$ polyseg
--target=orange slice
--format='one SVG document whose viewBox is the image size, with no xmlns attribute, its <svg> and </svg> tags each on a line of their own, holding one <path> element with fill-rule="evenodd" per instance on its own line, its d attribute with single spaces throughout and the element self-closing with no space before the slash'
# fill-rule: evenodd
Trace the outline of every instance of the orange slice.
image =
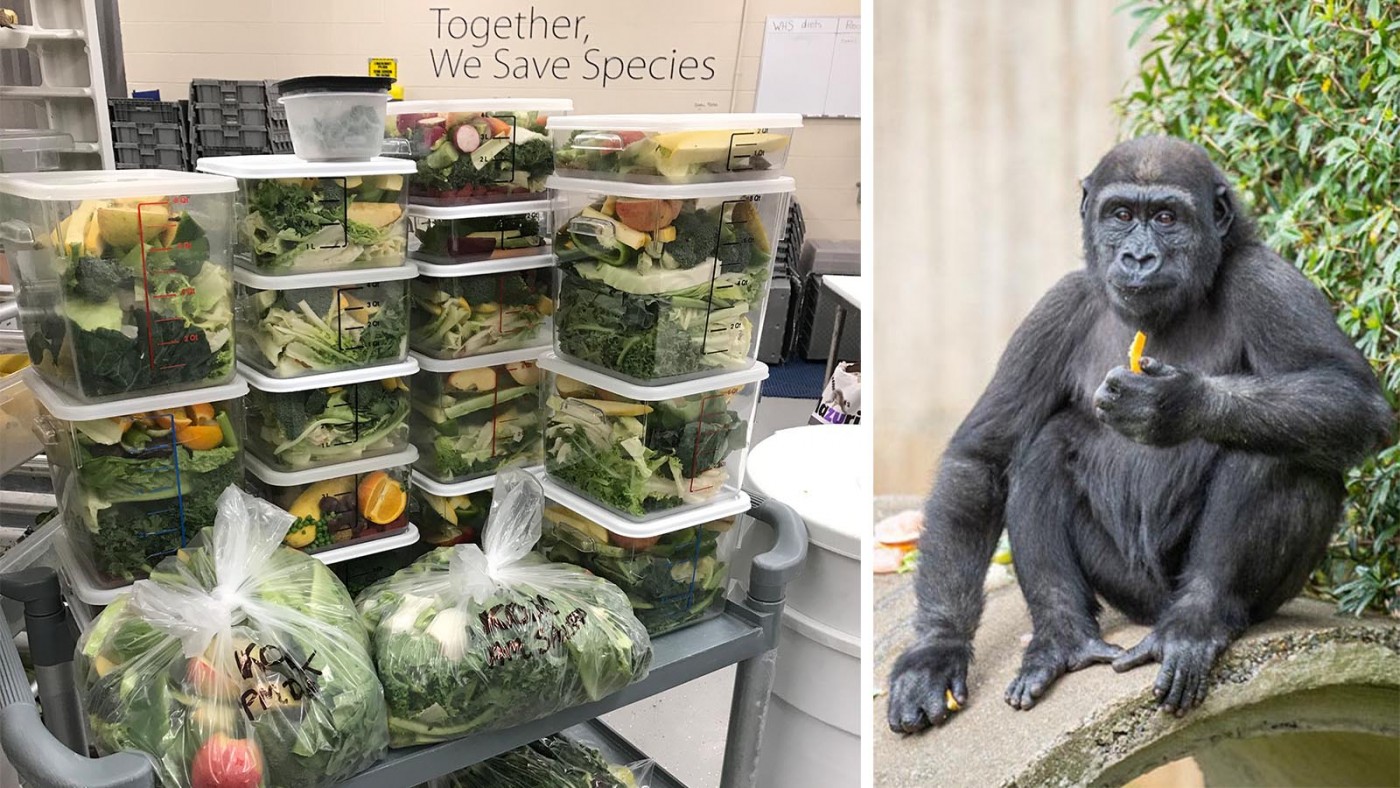
<svg viewBox="0 0 1400 788">
<path fill-rule="evenodd" d="M 407 496 L 401 484 L 383 471 L 375 471 L 362 478 L 357 489 L 358 502 L 361 514 L 370 522 L 380 525 L 388 525 L 398 519 L 406 510 Z"/>
<path fill-rule="evenodd" d="M 221 445 L 223 441 L 222 429 L 216 424 L 192 424 L 181 426 L 177 424 L 175 431 L 177 440 L 179 444 L 193 451 L 201 451 L 214 449 Z"/>
<path fill-rule="evenodd" d="M 215 417 L 215 412 L 213 406 L 208 403 L 198 403 L 193 405 L 187 406 L 186 410 L 191 418 L 195 423 L 202 424 L 212 421 Z"/>
</svg>

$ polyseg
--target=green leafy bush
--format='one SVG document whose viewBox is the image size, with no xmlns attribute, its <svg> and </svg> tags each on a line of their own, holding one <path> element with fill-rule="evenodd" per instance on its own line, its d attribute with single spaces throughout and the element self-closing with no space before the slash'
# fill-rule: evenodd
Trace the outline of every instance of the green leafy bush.
<svg viewBox="0 0 1400 788">
<path fill-rule="evenodd" d="M 1257 216 L 1265 241 L 1306 273 L 1338 307 L 1338 324 L 1352 337 L 1380 376 L 1393 407 L 1400 399 L 1400 94 L 1400 4 L 1389 1 L 1304 0 L 1129 0 L 1126 7 L 1143 22 L 1136 36 L 1149 36 L 1151 44 L 1141 63 L 1140 78 L 1119 103 L 1129 134 L 1168 133 L 1202 144 L 1231 176 Z M 1370 608 L 1400 616 L 1400 446 L 1392 446 L 1348 476 L 1349 504 L 1325 563 L 1313 576 L 1312 590 L 1354 614 Z"/>
</svg>

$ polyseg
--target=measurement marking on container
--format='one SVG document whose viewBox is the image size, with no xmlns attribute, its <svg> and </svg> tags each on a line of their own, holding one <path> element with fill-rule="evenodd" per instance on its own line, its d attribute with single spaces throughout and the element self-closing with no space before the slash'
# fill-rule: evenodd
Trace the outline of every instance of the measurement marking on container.
<svg viewBox="0 0 1400 788">
<path fill-rule="evenodd" d="M 164 323 L 177 322 L 184 323 L 184 318 L 178 316 L 168 317 L 154 319 L 156 323 Z"/>
<path fill-rule="evenodd" d="M 152 319 L 151 299 L 148 262 L 147 256 L 148 251 L 143 242 L 140 244 L 141 254 L 143 286 L 145 298 L 148 344 L 148 355 L 150 367 L 153 371 L 157 370 L 156 353 L 154 338 L 155 328 Z M 136 236 L 138 240 L 146 238 L 144 230 L 144 207 L 155 205 L 164 206 L 168 223 L 170 199 L 157 201 L 136 204 L 137 232 Z M 184 197 L 181 203 L 187 202 L 188 197 Z"/>
<path fill-rule="evenodd" d="M 719 399 L 723 402 L 723 395 L 716 393 L 708 393 L 700 398 L 700 411 L 699 424 L 701 428 L 696 431 L 694 442 L 691 467 L 694 473 L 698 474 L 702 472 L 698 467 L 700 445 L 706 418 L 709 413 L 708 405 L 711 400 Z M 696 479 L 692 477 L 689 483 L 689 492 L 694 493 L 703 492 L 714 489 L 714 485 L 710 484 L 700 487 L 696 487 Z"/>
</svg>

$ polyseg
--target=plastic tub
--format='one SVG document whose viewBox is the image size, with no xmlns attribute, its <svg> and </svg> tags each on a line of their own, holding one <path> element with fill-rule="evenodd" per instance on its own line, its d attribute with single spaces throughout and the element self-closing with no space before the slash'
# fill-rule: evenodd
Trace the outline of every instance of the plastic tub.
<svg viewBox="0 0 1400 788">
<path fill-rule="evenodd" d="M 415 351 L 434 358 L 456 359 L 522 348 L 547 346 L 551 338 L 553 259 L 549 254 L 499 261 L 446 266 L 418 262 L 419 277 L 411 283 L 410 345 Z"/>
<path fill-rule="evenodd" d="M 240 189 L 236 209 L 237 238 L 233 253 L 238 265 L 269 275 L 286 275 L 321 271 L 398 266 L 404 263 L 408 246 L 405 179 L 414 171 L 411 162 L 386 157 L 352 163 L 312 163 L 288 155 L 201 157 L 195 166 L 203 171 L 236 178 Z"/>
<path fill-rule="evenodd" d="M 83 404 L 50 386 L 31 371 L 21 372 L 42 407 L 38 425 L 44 437 L 58 505 L 75 555 L 90 567 L 89 575 L 111 588 L 146 576 L 152 566 L 185 544 L 214 520 L 217 499 L 226 487 L 243 483 L 243 398 L 248 388 L 241 380 L 215 387 L 97 404 Z"/>
<path fill-rule="evenodd" d="M 734 518 L 751 507 L 747 494 L 739 493 L 700 507 L 640 524 L 626 520 L 547 480 L 544 489 L 548 502 L 544 511 L 542 533 L 535 549 L 551 561 L 575 564 L 617 585 L 627 594 L 637 617 L 653 637 L 718 616 L 723 611 L 734 544 Z"/>
<path fill-rule="evenodd" d="M 394 102 L 389 108 L 385 132 L 392 138 L 407 139 L 418 170 L 412 186 L 412 202 L 442 206 L 539 199 L 544 195 L 546 178 L 554 171 L 553 149 L 545 128 L 546 120 L 572 111 L 571 99 L 510 99 L 479 99 Z"/>
<path fill-rule="evenodd" d="M 0 378 L 0 471 L 14 468 L 30 459 L 44 449 L 34 428 L 38 412 L 35 397 L 26 383 L 27 374 L 13 373 Z"/>
<path fill-rule="evenodd" d="M 411 438 L 420 455 L 415 470 L 441 483 L 455 483 L 495 473 L 498 469 L 512 465 L 538 465 L 542 460 L 543 416 L 541 398 L 541 374 L 535 363 L 539 349 L 526 349 L 455 361 L 444 361 L 418 356 L 420 370 L 411 384 Z"/>
<path fill-rule="evenodd" d="M 786 162 L 793 132 L 803 124 L 799 114 L 705 114 L 603 115 L 552 118 L 548 126 L 555 154 L 557 172 L 564 175 L 648 183 L 695 183 L 771 177 L 780 175 Z"/>
<path fill-rule="evenodd" d="M 269 277 L 241 268 L 235 269 L 239 362 L 277 379 L 403 362 L 406 358 L 408 329 L 407 280 L 416 276 L 417 268 L 410 264 L 398 267 Z"/>
<path fill-rule="evenodd" d="M 471 543 L 480 543 L 481 532 L 486 523 L 492 501 L 495 476 L 487 476 L 460 483 L 443 484 L 415 470 L 413 480 L 411 512 L 420 529 L 422 545 L 432 548 Z"/>
<path fill-rule="evenodd" d="M 409 248 L 414 259 L 441 265 L 501 260 L 549 254 L 551 203 L 546 199 L 525 202 L 445 208 L 414 205 L 408 209 L 412 227 Z"/>
<path fill-rule="evenodd" d="M 212 175 L 160 171 L 79 171 L 0 175 L 0 234 L 16 284 L 21 326 L 35 369 L 55 387 L 87 401 L 169 392 L 229 382 L 233 373 L 231 239 L 234 181 Z"/>
<path fill-rule="evenodd" d="M 409 380 L 419 367 L 413 358 L 399 364 L 283 379 L 270 377 L 249 368 L 240 372 L 251 387 L 247 398 L 248 452 L 276 471 L 292 471 L 399 452 L 408 446 Z"/>
<path fill-rule="evenodd" d="M 275 471 L 254 457 L 248 457 L 248 490 L 298 517 L 290 528 L 284 544 L 311 553 L 358 545 L 403 534 L 409 527 L 408 504 L 410 468 L 418 453 L 411 446 L 397 454 L 290 472 Z M 364 555 L 380 550 L 356 551 Z"/>
<path fill-rule="evenodd" d="M 794 184 L 791 177 L 731 184 L 657 186 L 555 178 L 550 183 L 557 191 L 554 251 L 558 264 L 558 311 L 555 317 L 555 351 L 569 360 L 642 385 L 662 384 L 748 367 L 757 358 L 757 326 L 762 326 L 773 262 Z"/>
<path fill-rule="evenodd" d="M 280 94 L 279 102 L 284 108 L 295 155 L 309 161 L 342 161 L 367 160 L 378 155 L 384 137 L 385 113 L 393 80 L 385 77 L 351 76 L 316 76 L 288 79 L 277 83 L 276 89 Z"/>
<path fill-rule="evenodd" d="M 551 480 L 629 519 L 647 520 L 674 509 L 698 505 L 738 490 L 743 483 L 745 459 L 758 398 L 759 382 L 767 377 L 767 367 L 758 362 L 748 369 L 684 383 L 647 387 L 633 385 L 560 360 L 554 353 L 543 354 L 538 365 L 546 370 L 545 468 Z"/>
</svg>

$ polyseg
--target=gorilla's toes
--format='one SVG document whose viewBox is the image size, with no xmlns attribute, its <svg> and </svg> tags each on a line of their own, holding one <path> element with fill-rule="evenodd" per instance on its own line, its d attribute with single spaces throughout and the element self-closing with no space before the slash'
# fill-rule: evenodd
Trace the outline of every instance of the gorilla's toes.
<svg viewBox="0 0 1400 788">
<path fill-rule="evenodd" d="M 1061 673 L 1053 668 L 1042 666 L 1023 666 L 1020 673 L 1009 686 L 1005 696 L 1006 702 L 1014 708 L 1021 710 L 1028 710 L 1034 707 L 1037 701 Z"/>
<path fill-rule="evenodd" d="M 1123 656 L 1125 652 L 1121 647 L 1106 642 L 1100 639 L 1094 639 L 1083 643 L 1070 658 L 1068 666 L 1068 671 L 1076 671 L 1094 664 L 1111 663 Z"/>
<path fill-rule="evenodd" d="M 1180 716 L 1203 702 L 1207 693 L 1210 671 L 1222 647 L 1215 643 L 1207 641 L 1170 644 L 1164 648 L 1162 666 L 1154 685 L 1154 693 L 1162 710 Z"/>
</svg>

